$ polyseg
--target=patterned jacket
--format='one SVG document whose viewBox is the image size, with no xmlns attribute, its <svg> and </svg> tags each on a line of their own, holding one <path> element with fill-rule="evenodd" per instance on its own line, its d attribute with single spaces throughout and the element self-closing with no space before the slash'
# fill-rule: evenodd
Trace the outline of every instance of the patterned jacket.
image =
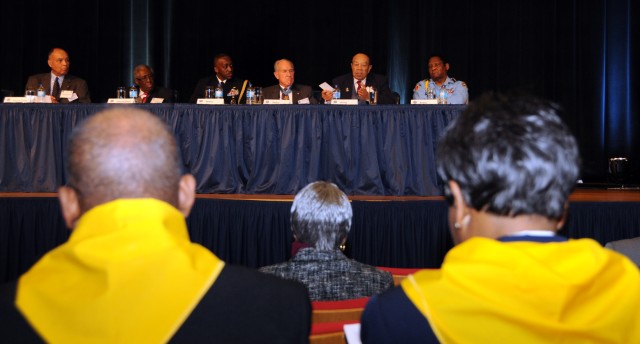
<svg viewBox="0 0 640 344">
<path fill-rule="evenodd" d="M 380 293 L 393 286 L 393 279 L 390 273 L 379 270 L 372 266 L 367 265 L 348 258 L 340 250 L 326 251 L 318 251 L 314 248 L 302 248 L 290 261 L 260 268 L 260 271 L 303 283 L 308 289 L 311 301 L 333 301 L 367 297 Z"/>
</svg>

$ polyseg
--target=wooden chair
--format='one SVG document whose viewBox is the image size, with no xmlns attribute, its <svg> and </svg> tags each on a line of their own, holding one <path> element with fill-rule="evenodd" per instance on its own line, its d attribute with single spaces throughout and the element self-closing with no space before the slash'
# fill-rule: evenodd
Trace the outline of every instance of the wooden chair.
<svg viewBox="0 0 640 344">
<path fill-rule="evenodd" d="M 376 268 L 380 270 L 387 271 L 391 273 L 393 277 L 395 286 L 399 285 L 401 281 L 407 277 L 407 276 L 416 272 L 425 269 L 423 268 L 401 268 L 387 267 L 377 266 Z"/>
<path fill-rule="evenodd" d="M 360 317 L 369 299 L 369 297 L 339 301 L 312 301 L 312 323 L 311 334 L 309 338 L 311 344 L 342 344 L 346 343 L 343 327 L 347 324 L 359 323 Z"/>
</svg>

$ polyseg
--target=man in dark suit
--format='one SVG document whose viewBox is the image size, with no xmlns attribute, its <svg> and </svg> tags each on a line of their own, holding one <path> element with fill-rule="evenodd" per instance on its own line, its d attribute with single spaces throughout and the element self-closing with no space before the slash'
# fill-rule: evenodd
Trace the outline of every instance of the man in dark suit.
<svg viewBox="0 0 640 344">
<path fill-rule="evenodd" d="M 286 59 L 276 60 L 274 67 L 274 76 L 278 81 L 278 85 L 269 86 L 263 89 L 263 99 L 278 99 L 291 100 L 293 104 L 317 104 L 317 100 L 313 96 L 312 88 L 308 85 L 296 84 L 294 82 L 295 71 L 293 63 Z"/>
<path fill-rule="evenodd" d="M 46 94 L 50 96 L 52 103 L 90 103 L 91 101 L 87 83 L 82 79 L 68 74 L 70 65 L 70 60 L 66 51 L 60 48 L 54 48 L 49 52 L 48 59 L 48 64 L 51 69 L 50 73 L 37 74 L 29 77 L 25 89 L 29 89 L 36 90 L 41 83 L 44 86 Z"/>
<path fill-rule="evenodd" d="M 246 103 L 246 88 L 248 87 L 249 81 L 244 79 L 234 77 L 233 74 L 234 68 L 232 60 L 230 56 L 226 54 L 219 54 L 214 57 L 214 67 L 215 75 L 201 79 L 197 84 L 190 99 L 190 103 L 196 103 L 198 98 L 204 98 L 207 86 L 214 88 L 219 84 L 223 87 L 224 99 L 225 104 L 230 104 L 232 101 L 238 104 Z"/>
<path fill-rule="evenodd" d="M 68 241 L 47 254 L 16 282 L 0 285 L 0 333 L 3 342 L 125 342 L 244 343 L 307 343 L 309 334 L 311 306 L 304 285 L 263 274 L 256 270 L 227 264 L 205 248 L 190 241 L 185 219 L 195 201 L 195 178 L 181 172 L 181 164 L 174 136 L 157 116 L 140 109 L 127 107 L 107 110 L 89 118 L 72 131 L 68 147 L 67 184 L 58 190 L 63 219 L 73 231 Z"/>
<path fill-rule="evenodd" d="M 351 65 L 352 73 L 342 75 L 337 77 L 332 80 L 332 87 L 336 85 L 341 89 L 341 99 L 358 99 L 358 104 L 367 104 L 370 100 L 368 89 L 374 88 L 378 93 L 377 104 L 391 104 L 395 103 L 392 92 L 388 85 L 388 81 L 387 77 L 382 75 L 371 73 L 372 65 L 368 56 L 362 53 L 358 53 L 352 59 Z M 325 103 L 330 102 L 333 97 L 332 92 L 325 90 L 322 93 L 322 97 Z"/>
<path fill-rule="evenodd" d="M 134 80 L 140 91 L 139 98 L 140 96 L 141 103 L 174 103 L 174 94 L 173 90 L 156 86 L 154 80 L 154 73 L 152 67 L 142 64 L 135 67 L 133 73 Z"/>
</svg>

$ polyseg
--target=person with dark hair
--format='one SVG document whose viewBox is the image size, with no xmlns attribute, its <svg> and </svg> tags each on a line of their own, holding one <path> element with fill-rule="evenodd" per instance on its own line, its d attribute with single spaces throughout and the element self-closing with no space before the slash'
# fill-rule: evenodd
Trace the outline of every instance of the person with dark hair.
<svg viewBox="0 0 640 344">
<path fill-rule="evenodd" d="M 508 96 L 490 93 L 473 102 L 442 136 L 437 149 L 438 174 L 445 182 L 445 197 L 449 204 L 450 230 L 456 246 L 447 253 L 440 270 L 423 270 L 403 280 L 400 286 L 369 301 L 362 316 L 361 336 L 363 343 L 479 343 L 502 342 L 549 343 L 640 343 L 640 271 L 629 259 L 603 247 L 592 239 L 569 240 L 555 233 L 563 226 L 569 198 L 578 177 L 580 160 L 576 140 L 557 114 L 558 106 L 547 102 L 523 95 Z"/>
<path fill-rule="evenodd" d="M 429 91 L 437 97 L 440 91 L 444 91 L 447 104 L 468 104 L 468 89 L 466 83 L 457 80 L 448 76 L 450 65 L 442 55 L 431 55 L 428 60 L 428 67 L 429 79 L 422 80 L 416 84 L 413 94 L 413 99 L 428 99 Z"/>
<path fill-rule="evenodd" d="M 394 104 L 395 101 L 386 76 L 377 74 L 371 72 L 373 66 L 368 56 L 363 53 L 358 53 L 351 59 L 351 73 L 346 74 L 333 78 L 331 87 L 336 85 L 341 89 L 341 99 L 358 99 L 358 104 L 368 104 L 370 100 L 368 89 L 374 88 L 378 93 L 377 104 Z M 329 103 L 333 98 L 333 94 L 331 91 L 323 90 L 321 96 L 325 103 Z"/>
<path fill-rule="evenodd" d="M 207 87 L 215 88 L 219 83 L 223 90 L 224 100 L 225 104 L 229 104 L 233 103 L 238 104 L 246 103 L 246 90 L 250 81 L 243 79 L 234 77 L 234 68 L 232 58 L 227 54 L 222 53 L 215 56 L 213 61 L 214 71 L 214 76 L 202 78 L 197 84 L 190 98 L 190 103 L 196 103 L 198 98 L 205 98 L 205 91 Z"/>
<path fill-rule="evenodd" d="M 155 83 L 154 74 L 153 70 L 150 66 L 143 64 L 136 66 L 133 71 L 133 76 L 135 84 L 137 85 L 140 91 L 139 96 L 141 103 L 174 103 L 174 94 L 173 90 L 158 86 Z"/>
<path fill-rule="evenodd" d="M 60 48 L 53 48 L 48 55 L 48 64 L 51 69 L 50 73 L 37 74 L 29 77 L 26 84 L 25 89 L 36 90 L 41 83 L 44 88 L 46 93 L 50 98 L 52 103 L 91 103 L 89 90 L 86 81 L 82 79 L 69 74 L 70 64 L 70 58 L 66 51 Z"/>
<path fill-rule="evenodd" d="M 366 297 L 379 293 L 393 286 L 393 278 L 389 272 L 383 271 L 347 258 L 338 247 L 345 244 L 352 220 L 352 208 L 346 195 L 333 183 L 318 181 L 308 185 L 296 194 L 291 209 L 291 227 L 295 240 L 301 243 L 302 247 L 290 261 L 260 268 L 260 271 L 291 280 L 302 282 L 308 289 L 311 301 L 334 301 Z"/>
<path fill-rule="evenodd" d="M 121 342 L 144 343 L 179 342 L 193 343 L 202 342 L 241 343 L 271 342 L 307 343 L 310 327 L 310 303 L 304 286 L 260 273 L 252 269 L 228 265 L 205 248 L 190 241 L 185 220 L 195 202 L 195 178 L 181 172 L 181 164 L 174 136 L 156 115 L 129 106 L 107 110 L 90 117 L 73 130 L 69 143 L 67 166 L 68 184 L 58 190 L 63 219 L 73 231 L 68 241 L 45 255 L 16 282 L 0 286 L 0 333 L 6 342 L 103 343 Z"/>
<path fill-rule="evenodd" d="M 279 81 L 277 85 L 270 86 L 263 89 L 263 95 L 264 99 L 278 99 L 291 100 L 292 104 L 316 104 L 317 100 L 313 96 L 313 92 L 311 86 L 294 83 L 295 77 L 295 71 L 293 63 L 289 60 L 285 59 L 279 59 L 274 64 L 274 76 Z"/>
</svg>

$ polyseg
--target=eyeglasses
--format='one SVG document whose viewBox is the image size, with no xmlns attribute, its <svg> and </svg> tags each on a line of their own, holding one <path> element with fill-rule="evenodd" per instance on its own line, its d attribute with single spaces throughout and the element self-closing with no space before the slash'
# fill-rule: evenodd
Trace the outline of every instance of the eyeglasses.
<svg viewBox="0 0 640 344">
<path fill-rule="evenodd" d="M 149 80 L 153 79 L 153 75 L 151 74 L 150 74 L 137 78 L 135 78 L 136 80 L 140 82 L 140 81 Z"/>
</svg>

